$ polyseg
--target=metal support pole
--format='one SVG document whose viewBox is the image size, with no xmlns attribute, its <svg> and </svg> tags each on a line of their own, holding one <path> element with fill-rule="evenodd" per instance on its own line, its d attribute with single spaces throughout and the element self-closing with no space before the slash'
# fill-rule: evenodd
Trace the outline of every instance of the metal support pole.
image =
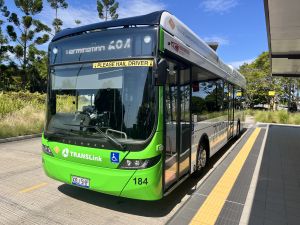
<svg viewBox="0 0 300 225">
<path fill-rule="evenodd" d="M 289 90 L 288 103 L 288 113 L 290 111 L 291 105 L 291 79 L 289 79 Z"/>
</svg>

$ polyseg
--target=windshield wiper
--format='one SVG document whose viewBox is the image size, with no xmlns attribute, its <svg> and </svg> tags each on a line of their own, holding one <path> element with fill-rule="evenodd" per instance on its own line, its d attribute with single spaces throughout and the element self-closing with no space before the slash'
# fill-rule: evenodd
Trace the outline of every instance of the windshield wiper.
<svg viewBox="0 0 300 225">
<path fill-rule="evenodd" d="M 112 143 L 116 146 L 122 149 L 122 150 L 126 150 L 125 149 L 126 146 L 125 146 L 119 142 L 119 141 L 112 137 L 107 134 L 101 130 L 98 126 L 90 125 L 83 125 L 67 124 L 63 124 L 69 126 L 74 126 L 86 128 L 92 128 L 96 130 L 96 131 L 102 135 Z"/>
</svg>

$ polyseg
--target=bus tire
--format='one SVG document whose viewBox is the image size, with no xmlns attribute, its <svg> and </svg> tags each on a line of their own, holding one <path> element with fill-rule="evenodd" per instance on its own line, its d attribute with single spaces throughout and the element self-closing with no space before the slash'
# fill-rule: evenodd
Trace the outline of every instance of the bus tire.
<svg viewBox="0 0 300 225">
<path fill-rule="evenodd" d="M 196 170 L 199 171 L 203 168 L 205 168 L 207 164 L 208 151 L 207 146 L 204 142 L 201 142 L 199 146 L 198 152 L 197 153 L 197 157 Z"/>
</svg>

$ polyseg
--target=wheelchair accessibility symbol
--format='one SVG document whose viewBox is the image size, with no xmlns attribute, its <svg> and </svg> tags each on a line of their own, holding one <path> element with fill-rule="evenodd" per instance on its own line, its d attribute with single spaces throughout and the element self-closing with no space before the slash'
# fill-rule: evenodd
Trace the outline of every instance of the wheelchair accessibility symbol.
<svg viewBox="0 0 300 225">
<path fill-rule="evenodd" d="M 110 157 L 110 161 L 113 163 L 119 163 L 119 153 L 115 152 L 111 152 Z"/>
</svg>

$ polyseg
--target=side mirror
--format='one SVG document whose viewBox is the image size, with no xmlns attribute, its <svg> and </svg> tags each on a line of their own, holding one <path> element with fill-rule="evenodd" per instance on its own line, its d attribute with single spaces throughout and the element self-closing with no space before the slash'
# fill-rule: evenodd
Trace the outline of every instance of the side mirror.
<svg viewBox="0 0 300 225">
<path fill-rule="evenodd" d="M 158 63 L 155 76 L 155 85 L 160 86 L 161 86 L 165 85 L 167 78 L 168 73 L 167 68 L 168 70 L 168 64 L 166 60 L 164 59 L 160 59 L 160 61 Z"/>
</svg>

